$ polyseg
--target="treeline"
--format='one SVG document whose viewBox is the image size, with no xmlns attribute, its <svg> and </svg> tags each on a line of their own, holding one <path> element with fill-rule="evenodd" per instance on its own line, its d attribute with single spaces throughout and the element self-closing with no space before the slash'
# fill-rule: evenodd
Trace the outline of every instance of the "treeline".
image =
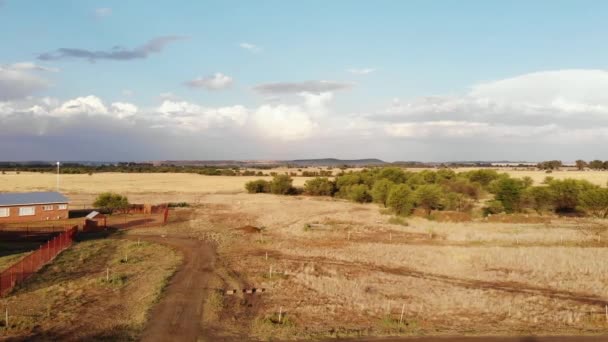
<svg viewBox="0 0 608 342">
<path fill-rule="evenodd" d="M 503 213 L 536 212 L 540 214 L 550 212 L 587 214 L 604 218 L 608 216 L 608 189 L 597 186 L 587 181 L 570 179 L 556 180 L 548 177 L 543 184 L 535 186 L 531 177 L 513 178 L 508 174 L 487 169 L 483 169 L 457 173 L 451 169 L 425 170 L 418 172 L 407 171 L 394 167 L 385 167 L 346 173 L 337 176 L 334 180 L 324 177 L 318 177 L 307 181 L 302 189 L 292 187 L 292 178 L 286 175 L 277 175 L 272 181 L 258 180 L 246 183 L 246 190 L 251 193 L 297 194 L 302 193 L 314 196 L 331 196 L 361 203 L 372 202 L 378 203 L 402 216 L 410 215 L 415 209 L 421 209 L 429 216 L 433 210 L 444 210 L 464 212 L 471 212 L 483 198 L 484 202 L 481 209 L 484 215 Z"/>
<path fill-rule="evenodd" d="M 219 166 L 215 167 L 207 166 L 190 166 L 162 165 L 158 166 L 147 163 L 124 163 L 97 165 L 85 165 L 79 164 L 67 163 L 61 165 L 60 170 L 61 174 L 88 174 L 114 172 L 117 173 L 188 173 L 213 176 L 276 176 L 278 172 L 264 172 L 260 170 L 252 170 L 242 169 L 238 167 Z M 25 165 L 16 163 L 5 163 L 0 165 L 0 170 L 3 175 L 7 172 L 25 172 L 48 173 L 54 173 L 58 170 L 55 165 L 45 164 L 29 164 Z M 307 177 L 315 177 L 320 176 L 327 177 L 331 177 L 334 173 L 330 170 L 311 171 L 298 169 L 302 176 Z M 288 175 L 294 177 L 301 176 L 296 172 L 289 172 Z"/>
</svg>

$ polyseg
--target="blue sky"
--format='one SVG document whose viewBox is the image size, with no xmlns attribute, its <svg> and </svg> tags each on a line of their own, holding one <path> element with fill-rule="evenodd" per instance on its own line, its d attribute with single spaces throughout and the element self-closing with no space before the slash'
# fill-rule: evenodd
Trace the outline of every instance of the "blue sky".
<svg viewBox="0 0 608 342">
<path fill-rule="evenodd" d="M 604 1 L 185 1 L 176 4 L 170 1 L 51 1 L 5 0 L 0 3 L 0 129 L 0 159 L 103 159 L 107 160 L 297 158 L 331 157 L 348 158 L 376 157 L 391 160 L 560 159 L 601 158 L 600 149 L 608 138 L 608 95 L 597 95 L 606 92 L 608 52 L 605 42 L 608 29 L 608 4 Z"/>
</svg>

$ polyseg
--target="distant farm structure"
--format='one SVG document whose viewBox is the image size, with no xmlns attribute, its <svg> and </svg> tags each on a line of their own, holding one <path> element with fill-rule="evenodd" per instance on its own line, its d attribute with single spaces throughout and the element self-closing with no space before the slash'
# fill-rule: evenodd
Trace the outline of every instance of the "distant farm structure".
<svg viewBox="0 0 608 342">
<path fill-rule="evenodd" d="M 68 218 L 68 198 L 57 192 L 27 192 L 25 193 L 0 193 L 0 223 L 12 223 L 57 220 L 63 220 Z"/>
</svg>

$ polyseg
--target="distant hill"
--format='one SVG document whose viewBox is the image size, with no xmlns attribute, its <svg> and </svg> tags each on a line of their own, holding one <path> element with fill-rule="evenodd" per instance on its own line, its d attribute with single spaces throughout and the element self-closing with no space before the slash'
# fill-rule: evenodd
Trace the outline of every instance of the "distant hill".
<svg viewBox="0 0 608 342">
<path fill-rule="evenodd" d="M 286 165 L 295 166 L 342 166 L 344 165 L 352 167 L 367 166 L 384 165 L 389 164 L 379 159 L 367 159 L 345 160 L 333 158 L 323 158 L 321 159 L 310 159 L 288 160 L 178 160 L 173 161 L 171 160 L 154 162 L 155 165 L 197 166 L 236 166 L 240 167 L 257 166 L 282 166 Z"/>
<path fill-rule="evenodd" d="M 340 166 L 344 165 L 351 166 L 365 166 L 382 165 L 389 164 L 379 159 L 372 159 L 374 158 L 366 159 L 346 160 L 331 158 L 325 158 L 321 159 L 305 159 L 286 161 L 286 163 L 291 165 L 306 166 Z"/>
</svg>

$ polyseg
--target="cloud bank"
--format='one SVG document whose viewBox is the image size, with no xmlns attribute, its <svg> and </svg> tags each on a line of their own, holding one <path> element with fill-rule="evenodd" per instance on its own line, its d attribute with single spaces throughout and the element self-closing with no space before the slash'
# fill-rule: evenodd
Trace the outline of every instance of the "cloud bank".
<svg viewBox="0 0 608 342">
<path fill-rule="evenodd" d="M 288 103 L 280 100 L 267 101 L 257 105 L 233 104 L 214 106 L 179 99 L 167 93 L 156 105 L 147 107 L 128 102 L 108 102 L 93 94 L 64 100 L 29 96 L 31 89 L 0 100 L 0 152 L 9 157 L 13 139 L 30 139 L 21 141 L 22 146 L 38 141 L 40 145 L 31 151 L 39 151 L 51 144 L 61 144 L 55 139 L 74 140 L 84 147 L 86 141 L 95 141 L 83 156 L 93 155 L 114 139 L 129 147 L 146 143 L 148 156 L 153 151 L 163 151 L 177 158 L 282 158 L 331 156 L 344 157 L 378 157 L 390 160 L 437 160 L 587 158 L 600 158 L 608 139 L 608 72 L 603 70 L 556 70 L 522 75 L 506 79 L 476 84 L 460 95 L 440 95 L 394 100 L 383 108 L 368 112 L 350 112 L 338 110 L 334 103 L 335 97 L 348 95 L 337 91 L 351 87 L 340 82 L 320 81 L 263 84 L 256 87 L 256 91 L 265 94 L 292 94 Z M 6 69 L 23 76 L 49 73 L 50 68 L 26 62 L 3 67 L 1 75 L 6 79 Z M 223 79 L 214 75 L 208 80 Z"/>
</svg>

